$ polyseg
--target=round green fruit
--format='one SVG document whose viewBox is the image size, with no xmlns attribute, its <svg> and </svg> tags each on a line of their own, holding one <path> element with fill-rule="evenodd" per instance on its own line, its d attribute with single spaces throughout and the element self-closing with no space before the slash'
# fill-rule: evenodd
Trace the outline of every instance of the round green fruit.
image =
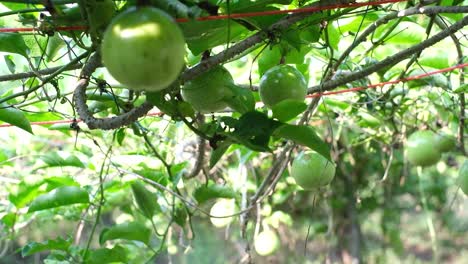
<svg viewBox="0 0 468 264">
<path fill-rule="evenodd" d="M 103 63 L 114 78 L 131 89 L 139 91 L 159 91 L 168 87 L 178 76 L 184 64 L 185 46 L 185 41 L 181 30 L 171 17 L 159 9 L 150 7 L 142 7 L 138 8 L 131 8 L 115 17 L 105 31 L 101 47 L 101 52 Z"/>
<path fill-rule="evenodd" d="M 465 161 L 462 165 L 459 170 L 458 179 L 458 184 L 465 195 L 468 195 L 468 160 L 465 160 Z"/>
<path fill-rule="evenodd" d="M 316 152 L 309 151 L 311 152 L 302 152 L 293 160 L 291 171 L 291 175 L 295 180 L 297 184 L 306 190 L 315 190 L 321 187 L 328 185 L 333 179 L 335 175 L 336 168 L 335 164 Z"/>
<path fill-rule="evenodd" d="M 275 251 L 279 249 L 281 243 L 277 235 L 274 231 L 270 230 L 265 230 L 261 232 L 260 232 L 254 240 L 254 247 L 257 253 L 262 256 L 272 255 Z"/>
<path fill-rule="evenodd" d="M 226 226 L 232 222 L 234 217 L 216 218 L 220 217 L 232 215 L 235 213 L 236 208 L 234 199 L 222 199 L 218 201 L 211 207 L 210 211 L 210 215 L 214 216 L 218 216 L 217 217 L 211 217 L 210 220 L 212 224 L 216 227 L 221 228 Z"/>
<path fill-rule="evenodd" d="M 204 113 L 216 112 L 222 110 L 228 106 L 223 100 L 227 96 L 228 90 L 225 86 L 235 83 L 228 70 L 221 66 L 219 66 L 211 70 L 202 74 L 194 79 L 187 82 L 184 85 L 181 89 L 181 94 L 184 100 L 189 103 L 198 111 Z"/>
<path fill-rule="evenodd" d="M 451 151 L 452 150 L 456 147 L 456 141 L 455 137 L 445 134 L 437 134 L 435 137 L 435 147 L 438 151 L 442 153 Z"/>
<path fill-rule="evenodd" d="M 406 143 L 406 154 L 408 159 L 411 164 L 418 166 L 429 166 L 434 164 L 438 162 L 441 157 L 441 153 L 436 149 L 435 145 L 436 139 L 436 135 L 431 131 L 426 130 L 424 131 L 418 131 L 409 136 Z"/>
<path fill-rule="evenodd" d="M 278 65 L 265 72 L 260 81 L 259 90 L 260 98 L 265 105 L 270 108 L 282 101 L 287 99 L 298 100 L 304 100 L 307 93 L 307 86 L 305 78 L 298 70 L 291 66 L 287 65 Z"/>
</svg>

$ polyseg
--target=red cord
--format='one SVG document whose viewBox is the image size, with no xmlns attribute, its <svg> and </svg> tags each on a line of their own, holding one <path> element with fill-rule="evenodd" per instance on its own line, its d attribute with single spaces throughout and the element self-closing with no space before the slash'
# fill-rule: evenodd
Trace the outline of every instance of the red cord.
<svg viewBox="0 0 468 264">
<path fill-rule="evenodd" d="M 346 4 L 337 4 L 325 6 L 315 7 L 309 7 L 287 10 L 277 10 L 257 12 L 238 13 L 227 15 L 206 16 L 197 18 L 194 20 L 201 21 L 220 20 L 234 18 L 244 18 L 260 16 L 265 16 L 286 14 L 301 13 L 308 13 L 333 9 L 349 7 L 353 7 L 372 6 L 384 4 L 391 3 L 405 2 L 407 0 L 382 0 L 378 1 L 364 2 L 358 3 L 358 2 Z M 0 28 L 0 33 L 24 32 L 28 32 L 37 31 L 37 28 Z M 85 26 L 59 26 L 53 29 L 59 31 L 66 31 L 85 30 L 88 28 Z M 190 22 L 192 20 L 185 18 L 179 18 L 175 20 L 180 23 Z"/>
<path fill-rule="evenodd" d="M 376 88 L 381 87 L 386 85 L 395 84 L 402 82 L 406 82 L 412 80 L 420 79 L 433 75 L 450 71 L 457 69 L 463 68 L 468 66 L 468 63 L 465 63 L 442 69 L 422 74 L 418 75 L 411 76 L 406 78 L 390 81 L 373 84 L 366 86 L 350 88 L 337 91 L 333 91 L 308 95 L 307 98 L 313 98 L 330 95 L 340 94 L 344 93 L 360 91 L 366 89 Z"/>
<path fill-rule="evenodd" d="M 345 93 L 359 91 L 366 89 L 380 87 L 391 84 L 396 84 L 400 82 L 406 82 L 412 80 L 420 79 L 440 73 L 448 72 L 456 69 L 460 69 L 468 66 L 468 62 L 463 64 L 455 65 L 455 66 L 434 71 L 430 72 L 401 79 L 373 84 L 366 86 L 351 88 L 338 91 L 333 91 L 315 94 L 307 96 L 307 98 L 312 98 Z M 53 121 L 45 121 L 31 122 L 30 125 L 48 125 L 65 123 L 82 122 L 81 120 L 57 120 Z M 146 115 L 147 116 L 162 116 L 165 114 L 162 112 L 153 112 Z M 10 124 L 6 123 L 4 124 L 0 124 L 0 128 L 5 127 L 9 127 L 14 126 Z"/>
</svg>

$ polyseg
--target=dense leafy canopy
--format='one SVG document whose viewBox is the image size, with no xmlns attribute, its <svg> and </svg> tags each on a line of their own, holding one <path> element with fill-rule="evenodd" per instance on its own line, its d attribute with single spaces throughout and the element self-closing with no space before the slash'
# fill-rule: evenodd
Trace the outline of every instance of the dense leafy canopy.
<svg viewBox="0 0 468 264">
<path fill-rule="evenodd" d="M 464 240 L 468 234 L 466 156 L 466 62 L 468 2 L 460 0 L 414 1 L 282 0 L 49 0 L 12 0 L 0 2 L 0 262 L 28 263 L 37 257 L 47 263 L 224 263 L 389 262 L 445 261 L 449 258 L 465 260 L 468 253 Z M 300 179 L 294 177 L 294 161 L 301 153 L 312 153 L 324 164 L 337 164 L 319 189 L 299 187 L 321 169 L 318 165 L 301 167 Z M 161 27 L 146 23 L 148 9 L 167 19 Z M 141 14 L 121 22 L 121 17 L 132 12 Z M 144 32 L 144 41 L 138 41 L 136 32 Z M 270 75 L 276 68 L 288 70 Z"/>
</svg>

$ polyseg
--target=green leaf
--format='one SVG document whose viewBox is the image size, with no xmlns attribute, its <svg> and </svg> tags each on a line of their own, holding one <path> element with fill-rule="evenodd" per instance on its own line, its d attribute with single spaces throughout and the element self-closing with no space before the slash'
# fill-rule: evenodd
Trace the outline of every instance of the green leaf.
<svg viewBox="0 0 468 264">
<path fill-rule="evenodd" d="M 327 34 L 325 34 L 325 29 L 322 34 L 322 39 L 326 41 L 328 41 L 328 43 L 334 50 L 338 50 L 338 47 L 340 40 L 341 33 L 339 32 L 333 24 L 329 23 L 327 27 L 326 26 Z"/>
<path fill-rule="evenodd" d="M 340 22 L 339 28 L 340 32 L 350 32 L 348 31 L 355 33 L 359 32 L 362 28 L 365 28 L 379 18 L 378 14 L 366 13 L 363 15 L 358 15 L 354 16 L 351 18 L 341 21 Z"/>
<path fill-rule="evenodd" d="M 125 248 L 119 245 L 114 246 L 116 247 L 110 249 L 108 248 L 103 248 L 92 250 L 88 256 L 85 263 L 88 264 L 95 264 L 116 263 L 114 262 L 123 263 L 128 263 L 127 254 Z"/>
<path fill-rule="evenodd" d="M 296 29 L 297 30 L 289 30 L 283 33 L 282 36 L 282 41 L 284 41 L 286 42 L 296 50 L 297 52 L 301 50 L 303 44 L 305 44 L 302 40 L 300 36 L 300 30 Z"/>
<path fill-rule="evenodd" d="M 154 170 L 153 168 L 149 168 L 146 164 L 140 164 L 140 166 L 144 168 L 140 170 L 135 170 L 134 172 L 143 177 L 158 183 L 164 186 L 167 186 L 170 182 L 169 178 L 168 178 L 167 174 L 159 170 Z"/>
<path fill-rule="evenodd" d="M 185 117 L 195 117 L 195 111 L 192 106 L 188 103 L 184 101 L 180 101 L 173 99 L 166 99 L 166 92 L 163 91 L 159 92 L 152 92 L 146 93 L 146 99 L 164 113 L 172 117 L 182 116 Z"/>
<path fill-rule="evenodd" d="M 420 57 L 418 61 L 421 65 L 429 67 L 436 69 L 441 69 L 448 68 L 450 65 L 448 56 L 443 49 L 429 49 L 422 54 L 424 55 Z"/>
<path fill-rule="evenodd" d="M 78 157 L 74 156 L 75 155 L 70 155 L 64 159 L 60 155 L 61 153 L 54 152 L 50 152 L 40 158 L 46 163 L 48 167 L 59 167 L 70 166 L 74 167 L 85 168 L 85 166 Z M 65 156 L 67 153 L 63 153 Z"/>
<path fill-rule="evenodd" d="M 0 167 L 5 166 L 13 166 L 13 162 L 7 160 L 9 160 L 9 154 L 8 156 L 5 152 L 5 150 L 0 150 Z"/>
<path fill-rule="evenodd" d="M 21 55 L 28 58 L 28 54 L 29 50 L 21 34 L 15 33 L 0 33 L 0 51 L 4 52 L 13 53 Z"/>
<path fill-rule="evenodd" d="M 329 160 L 331 160 L 330 151 L 328 144 L 326 143 L 318 136 L 313 128 L 309 126 L 284 124 L 275 130 L 274 133 L 275 136 L 283 138 L 292 140 L 296 143 L 306 146 L 313 150 L 322 155 Z"/>
<path fill-rule="evenodd" d="M 41 195 L 34 199 L 29 208 L 28 212 L 32 212 L 37 211 L 68 205 L 80 203 L 89 203 L 89 196 L 88 192 L 76 186 L 63 186 L 58 188 L 57 188 L 48 193 Z"/>
<path fill-rule="evenodd" d="M 46 191 L 50 191 L 59 187 L 64 186 L 80 186 L 80 184 L 70 177 L 47 177 L 49 178 L 45 178 L 43 182 L 47 184 Z"/>
<path fill-rule="evenodd" d="M 44 242 L 33 242 L 29 243 L 23 247 L 22 246 L 21 253 L 23 257 L 24 257 L 32 255 L 39 252 L 46 251 L 55 250 L 68 251 L 72 243 L 71 239 L 67 239 L 67 240 L 60 238 L 58 238 L 54 240 L 48 240 Z"/>
<path fill-rule="evenodd" d="M 279 64 L 280 62 L 281 57 L 281 53 L 280 49 L 276 44 L 274 47 L 270 46 L 263 50 L 259 57 L 258 62 L 258 67 L 259 75 L 261 76 L 269 69 Z"/>
<path fill-rule="evenodd" d="M 139 209 L 142 211 L 143 215 L 149 219 L 153 219 L 152 218 L 156 212 L 160 211 L 159 203 L 158 205 L 157 200 L 157 196 L 153 193 L 147 189 L 141 181 L 135 180 L 137 181 L 132 182 L 131 187 L 135 201 Z"/>
<path fill-rule="evenodd" d="M 239 24 L 233 21 L 223 20 L 214 20 L 212 21 L 190 21 L 190 23 L 183 23 L 179 24 L 184 34 L 185 39 L 189 48 L 194 55 L 198 55 L 204 51 L 220 45 L 225 44 L 228 40 L 228 34 L 230 37 L 230 41 L 238 40 L 240 35 L 247 32 L 245 28 Z"/>
<path fill-rule="evenodd" d="M 252 93 L 249 89 L 240 87 L 233 84 L 229 85 L 224 86 L 229 92 L 230 96 L 223 98 L 223 101 L 227 103 L 229 107 L 238 112 L 242 114 L 251 111 L 255 110 L 255 101 L 254 97 Z"/>
<path fill-rule="evenodd" d="M 9 228 L 13 228 L 16 222 L 17 218 L 17 214 L 13 213 L 6 213 L 1 219 L 1 223 L 2 221 L 4 225 Z"/>
<path fill-rule="evenodd" d="M 178 114 L 184 117 L 191 117 L 191 118 L 195 117 L 195 111 L 193 107 L 187 102 L 183 101 L 175 101 L 176 106 L 178 111 Z"/>
<path fill-rule="evenodd" d="M 73 129 L 70 124 L 66 123 L 61 123 L 57 124 L 49 125 L 48 130 L 53 130 L 62 132 L 67 135 L 71 135 L 70 131 L 74 130 Z"/>
<path fill-rule="evenodd" d="M 49 37 L 47 44 L 46 51 L 46 57 L 48 62 L 54 60 L 61 48 L 65 46 L 65 42 L 59 37 L 58 33 L 53 34 L 55 35 Z"/>
<path fill-rule="evenodd" d="M 210 163 L 209 165 L 211 170 L 221 158 L 230 146 L 231 146 L 232 142 L 228 141 L 224 141 L 220 143 L 219 142 L 217 148 L 216 148 L 211 152 L 210 159 Z"/>
<path fill-rule="evenodd" d="M 319 41 L 320 37 L 320 31 L 321 33 L 320 26 L 318 25 L 311 25 L 301 30 L 301 36 L 302 40 L 303 40 L 310 43 L 314 43 Z"/>
<path fill-rule="evenodd" d="M 444 75 L 440 73 L 436 74 L 419 79 L 412 80 L 407 82 L 408 87 L 410 88 L 414 88 L 424 86 L 434 86 L 439 87 L 446 88 L 450 87 L 450 80 Z M 422 75 L 428 72 L 418 69 L 416 69 L 411 72 L 410 76 L 413 76 Z M 431 71 L 428 68 L 427 71 Z"/>
<path fill-rule="evenodd" d="M 37 58 L 41 57 L 43 55 L 47 45 L 47 38 L 49 37 L 38 35 L 39 34 L 31 35 L 33 34 L 29 35 L 25 35 L 21 38 L 25 41 L 24 42 L 28 49 L 28 56 L 32 58 L 36 57 Z M 36 64 L 40 62 L 39 61 L 35 61 L 36 65 L 40 66 Z"/>
<path fill-rule="evenodd" d="M 184 172 L 188 164 L 188 162 L 187 161 L 179 163 L 175 164 L 173 164 L 170 168 L 170 170 L 173 178 L 172 179 L 172 183 L 176 186 L 183 175 Z"/>
<path fill-rule="evenodd" d="M 407 44 L 416 44 L 422 42 L 426 36 L 426 32 L 425 28 L 416 23 L 411 22 L 407 21 L 401 22 L 391 22 L 387 24 L 390 26 L 384 27 L 380 27 L 376 30 L 374 39 L 380 39 L 383 35 L 387 33 L 388 29 L 392 27 L 396 23 L 398 23 L 392 32 L 386 37 L 385 42 L 394 44 L 398 45 Z"/>
<path fill-rule="evenodd" d="M 13 56 L 11 55 L 5 55 L 4 58 L 6 64 L 10 72 L 11 73 L 15 73 L 16 71 L 16 65 L 13 59 Z"/>
<path fill-rule="evenodd" d="M 463 84 L 465 85 L 462 85 L 457 88 L 452 92 L 456 93 L 460 93 L 460 94 L 464 93 L 468 93 L 468 84 Z"/>
<path fill-rule="evenodd" d="M 12 125 L 20 128 L 32 134 L 33 134 L 32 129 L 30 123 L 22 111 L 15 108 L 10 108 L 12 107 L 3 108 L 0 104 L 0 121 L 2 121 L 8 123 Z M 1 44 L 1 39 L 0 42 Z"/>
<path fill-rule="evenodd" d="M 24 207 L 38 196 L 38 195 L 43 193 L 44 192 L 39 189 L 41 187 L 43 183 L 42 181 L 32 184 L 26 183 L 22 181 L 18 186 L 17 190 L 14 191 L 9 194 L 8 198 L 11 203 L 15 205 L 16 208 L 22 208 Z"/>
<path fill-rule="evenodd" d="M 359 126 L 364 127 L 376 128 L 380 126 L 381 126 L 381 120 L 379 119 L 375 116 L 371 114 L 364 111 L 359 111 L 358 114 L 360 118 L 360 119 L 358 122 Z"/>
<path fill-rule="evenodd" d="M 351 104 L 343 101 L 341 100 L 337 100 L 329 98 L 327 98 L 323 99 L 322 105 L 321 103 L 318 109 L 326 113 L 330 111 L 330 110 L 334 110 L 345 111 L 351 109 Z"/>
<path fill-rule="evenodd" d="M 181 204 L 177 204 L 173 213 L 173 218 L 174 220 L 179 226 L 184 227 L 186 222 L 187 222 L 187 216 L 188 216 L 186 208 Z"/>
<path fill-rule="evenodd" d="M 270 151 L 268 144 L 272 133 L 280 124 L 279 122 L 271 119 L 265 114 L 257 111 L 252 111 L 244 114 L 238 120 L 228 117 L 221 118 L 221 121 L 225 123 L 228 127 L 234 128 L 234 132 L 226 132 L 224 135 L 228 137 L 232 140 L 249 148 L 256 151 Z"/>
<path fill-rule="evenodd" d="M 302 100 L 287 99 L 278 103 L 272 107 L 273 117 L 277 119 L 282 122 L 286 122 L 294 118 L 307 109 L 307 107 L 306 103 Z"/>
<path fill-rule="evenodd" d="M 199 204 L 201 204 L 211 199 L 222 198 L 234 198 L 236 197 L 236 193 L 233 189 L 228 186 L 220 185 L 211 183 L 207 186 L 205 185 L 201 186 L 195 190 L 194 194 L 194 198 L 196 199 Z"/>
<path fill-rule="evenodd" d="M 146 93 L 146 98 L 149 102 L 155 106 L 161 111 L 170 116 L 174 116 L 177 114 L 177 110 L 174 104 L 173 104 L 165 98 L 166 94 L 163 90 L 159 92 L 150 92 Z"/>
<path fill-rule="evenodd" d="M 140 241 L 148 245 L 150 240 L 151 234 L 151 230 L 141 223 L 139 222 L 129 222 L 116 225 L 109 228 L 104 228 L 100 234 L 99 241 L 101 245 L 107 241 L 112 240 L 119 239 Z"/>
<path fill-rule="evenodd" d="M 25 115 L 30 122 L 45 121 L 49 121 L 62 120 L 62 119 L 59 115 L 48 112 L 32 113 L 24 112 Z M 33 84 L 31 83 L 26 84 L 28 85 L 34 85 L 38 84 L 38 82 Z M 47 126 L 49 125 L 45 125 L 43 126 Z"/>
<path fill-rule="evenodd" d="M 232 1 L 229 3 L 229 7 L 232 12 L 252 12 L 252 10 L 264 10 L 267 5 L 276 4 L 286 5 L 290 4 L 293 0 L 244 0 L 242 1 Z M 226 10 L 227 6 L 227 5 L 226 1 L 222 1 L 220 5 L 222 7 Z"/>
</svg>

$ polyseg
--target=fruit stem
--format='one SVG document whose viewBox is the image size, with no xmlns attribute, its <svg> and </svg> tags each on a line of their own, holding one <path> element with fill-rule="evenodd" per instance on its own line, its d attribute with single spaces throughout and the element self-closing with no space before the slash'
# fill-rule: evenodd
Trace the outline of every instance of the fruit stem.
<svg viewBox="0 0 468 264">
<path fill-rule="evenodd" d="M 286 57 L 283 55 L 282 55 L 279 62 L 280 66 L 281 64 L 285 64 L 286 60 Z"/>
<path fill-rule="evenodd" d="M 428 206 L 427 198 L 424 192 L 422 182 L 422 167 L 418 165 L 417 169 L 418 181 L 419 190 L 423 207 L 424 212 L 426 217 L 426 222 L 431 240 L 433 255 L 434 253 L 433 259 L 433 263 L 438 263 L 439 255 L 438 257 L 438 252 L 437 239 L 433 221 L 429 211 Z"/>
</svg>

